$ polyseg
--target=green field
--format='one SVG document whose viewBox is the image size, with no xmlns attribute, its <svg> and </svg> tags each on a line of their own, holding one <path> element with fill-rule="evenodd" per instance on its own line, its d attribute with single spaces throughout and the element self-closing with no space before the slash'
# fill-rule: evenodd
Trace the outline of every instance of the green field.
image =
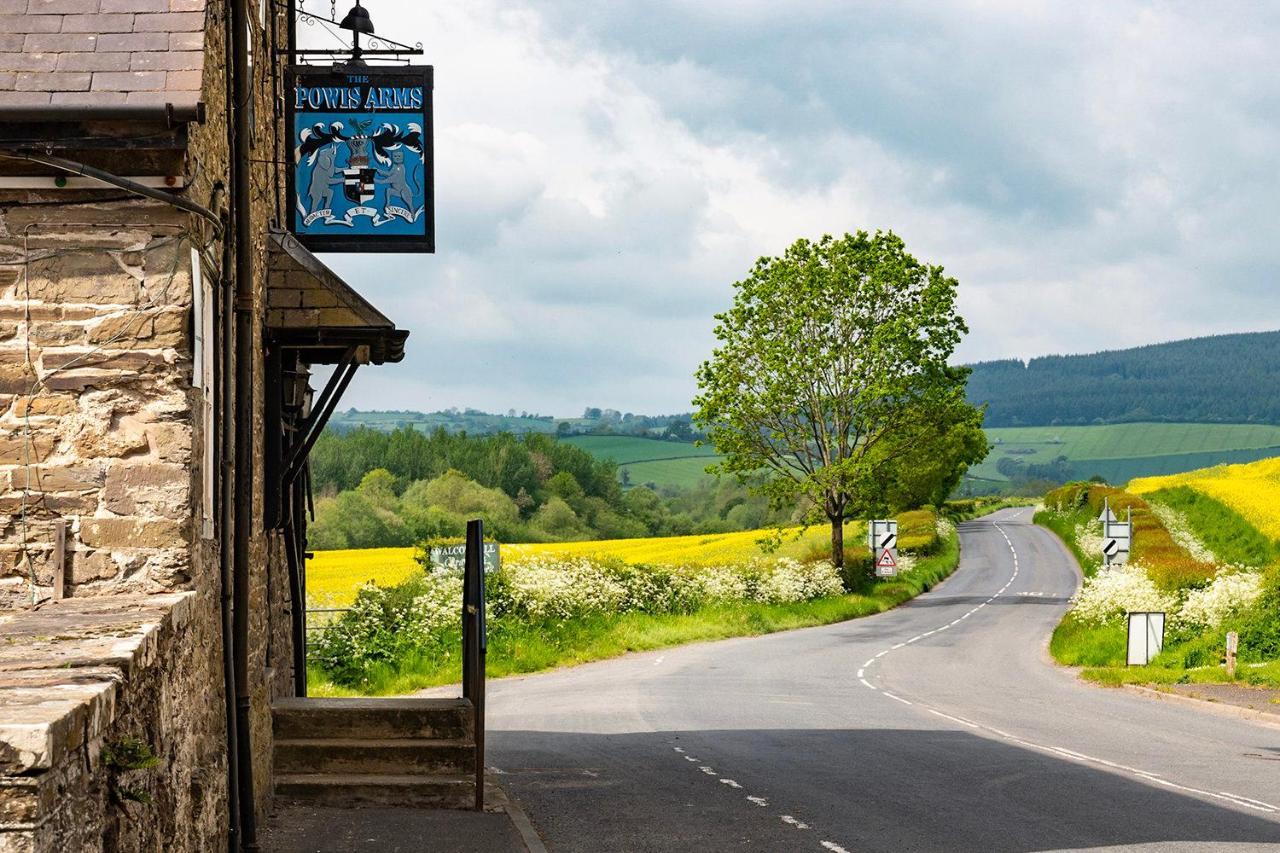
<svg viewBox="0 0 1280 853">
<path fill-rule="evenodd" d="M 612 459 L 619 464 L 620 474 L 625 471 L 630 485 L 653 484 L 657 486 L 693 486 L 706 475 L 705 468 L 720 458 L 711 447 L 678 442 L 624 436 L 588 435 L 568 437 L 562 440 L 589 452 L 596 457 Z"/>
<path fill-rule="evenodd" d="M 1181 472 L 1228 462 L 1247 462 L 1280 454 L 1280 426 L 1241 424 L 1194 424 L 1135 423 L 1091 426 L 993 428 L 986 431 L 993 445 L 989 458 L 969 472 L 975 478 L 1004 482 L 1006 478 L 996 469 L 1001 457 L 1010 456 L 1028 463 L 1047 463 L 1060 455 L 1071 461 L 1072 477 L 1085 478 L 1098 474 L 1113 483 L 1123 483 L 1134 477 Z"/>
</svg>

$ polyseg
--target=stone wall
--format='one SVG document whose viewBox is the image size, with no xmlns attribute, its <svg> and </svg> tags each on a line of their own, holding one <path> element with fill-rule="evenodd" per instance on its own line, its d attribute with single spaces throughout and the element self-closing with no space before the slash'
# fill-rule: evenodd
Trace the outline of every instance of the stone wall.
<svg viewBox="0 0 1280 853">
<path fill-rule="evenodd" d="M 195 592 L 166 595 L 118 595 L 56 601 L 0 624 L 0 853 L 77 853 L 81 851 L 213 851 L 227 848 L 227 765 L 222 729 L 209 724 L 222 708 L 221 682 L 208 683 L 207 674 L 218 667 L 218 642 L 200 613 L 206 605 Z M 154 758 L 154 767 L 120 759 L 136 743 Z"/>
<path fill-rule="evenodd" d="M 44 786 L 32 800 L 5 796 L 22 787 L 31 796 L 31 767 L 6 776 L 5 751 L 0 742 L 0 850 L 158 849 L 197 852 L 225 847 L 228 807 L 219 530 L 205 539 L 201 518 L 203 430 L 198 389 L 192 388 L 192 246 L 201 248 L 203 272 L 222 286 L 222 246 L 207 223 L 170 206 L 112 191 L 0 191 L 0 629 L 22 630 L 52 608 L 73 620 L 96 608 L 134 602 L 143 609 L 183 594 L 180 621 L 156 615 L 147 666 L 123 666 L 105 676 L 111 692 L 110 711 L 92 696 L 73 714 L 106 721 L 61 761 L 37 770 Z M 259 31 L 253 38 L 256 129 L 252 169 L 254 412 L 254 469 L 237 474 L 253 478 L 249 665 L 255 806 L 263 814 L 271 801 L 271 702 L 292 692 L 287 569 L 280 538 L 264 528 L 263 338 L 268 230 L 277 216 L 276 147 L 268 41 Z M 227 205 L 226 41 L 221 13 L 205 17 L 202 99 L 208 119 L 189 128 L 185 197 L 217 211 Z M 154 806 L 113 800 L 111 775 L 98 758 L 102 744 L 116 737 L 141 737 L 162 760 L 146 789 Z M 12 676 L 28 686 L 7 683 L 0 660 L 0 702 L 67 695 L 96 666 L 69 673 Z M 57 528 L 66 526 L 65 601 L 53 602 Z M 27 807 L 44 809 L 43 834 L 17 828 Z M 63 811 L 48 811 L 48 791 L 56 791 Z M 118 174 L 133 174 L 125 160 L 105 166 Z M 283 13 L 270 6 L 275 23 L 283 29 Z"/>
<path fill-rule="evenodd" d="M 163 204 L 130 200 L 66 205 L 11 194 L 0 201 L 0 600 L 13 607 L 51 596 L 54 583 L 54 524 L 62 519 L 67 525 L 65 575 L 68 594 L 78 596 L 133 592 L 161 592 L 192 588 L 192 494 L 199 494 L 199 466 L 193 466 L 193 410 L 190 329 L 192 239 L 186 216 Z"/>
</svg>

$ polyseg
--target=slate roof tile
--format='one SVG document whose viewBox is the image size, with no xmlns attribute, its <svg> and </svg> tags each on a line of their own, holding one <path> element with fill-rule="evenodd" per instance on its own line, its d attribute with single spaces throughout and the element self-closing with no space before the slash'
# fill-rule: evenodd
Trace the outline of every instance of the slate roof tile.
<svg viewBox="0 0 1280 853">
<path fill-rule="evenodd" d="M 205 0 L 0 0 L 0 106 L 38 106 L 44 104 L 76 104 L 93 105 L 171 103 L 184 107 L 199 101 L 204 55 Z"/>
</svg>

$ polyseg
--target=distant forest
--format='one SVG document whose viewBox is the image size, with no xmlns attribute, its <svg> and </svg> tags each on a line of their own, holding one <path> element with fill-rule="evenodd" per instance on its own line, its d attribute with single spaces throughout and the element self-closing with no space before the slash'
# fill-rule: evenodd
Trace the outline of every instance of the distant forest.
<svg viewBox="0 0 1280 853">
<path fill-rule="evenodd" d="M 387 431 L 363 426 L 342 432 L 324 431 L 311 454 L 312 482 L 316 493 L 314 522 L 308 531 L 311 548 L 330 549 L 410 546 L 434 537 L 460 537 L 469 518 L 483 518 L 488 533 L 503 542 L 540 542 L 718 533 L 757 528 L 790 518 L 788 513 L 771 510 L 766 499 L 733 478 L 704 481 L 691 488 L 622 488 L 614 461 L 600 459 L 551 435 L 532 433 L 517 436 L 508 432 L 481 436 L 447 432 L 441 427 L 427 434 L 409 425 Z"/>
<path fill-rule="evenodd" d="M 1016 359 L 974 364 L 967 395 L 975 404 L 988 403 L 986 427 L 1072 425 L 1136 422 L 1280 423 L 1280 331 L 1214 336 L 1086 355 L 1036 357 L 1026 364 Z"/>
<path fill-rule="evenodd" d="M 491 413 L 471 408 L 460 409 L 456 407 L 428 413 L 405 410 L 360 411 L 354 408 L 334 413 L 328 425 L 330 432 L 341 433 L 363 427 L 385 431 L 410 428 L 427 434 L 442 429 L 451 433 L 466 433 L 472 435 L 490 435 L 504 432 L 519 435 L 542 433 L 562 437 L 574 435 L 623 435 L 686 442 L 703 437 L 693 426 L 690 413 L 644 415 L 607 408 L 587 407 L 581 417 L 556 417 L 512 409 L 505 413 Z"/>
</svg>

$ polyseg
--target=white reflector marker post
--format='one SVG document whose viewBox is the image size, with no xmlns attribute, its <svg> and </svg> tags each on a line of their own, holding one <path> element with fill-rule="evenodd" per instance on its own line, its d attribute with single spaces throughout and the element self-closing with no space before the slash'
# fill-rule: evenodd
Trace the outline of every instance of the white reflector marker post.
<svg viewBox="0 0 1280 853">
<path fill-rule="evenodd" d="M 1127 656 L 1127 666 L 1146 666 L 1162 649 L 1164 636 L 1165 612 L 1129 612 L 1128 617 Z"/>
</svg>

